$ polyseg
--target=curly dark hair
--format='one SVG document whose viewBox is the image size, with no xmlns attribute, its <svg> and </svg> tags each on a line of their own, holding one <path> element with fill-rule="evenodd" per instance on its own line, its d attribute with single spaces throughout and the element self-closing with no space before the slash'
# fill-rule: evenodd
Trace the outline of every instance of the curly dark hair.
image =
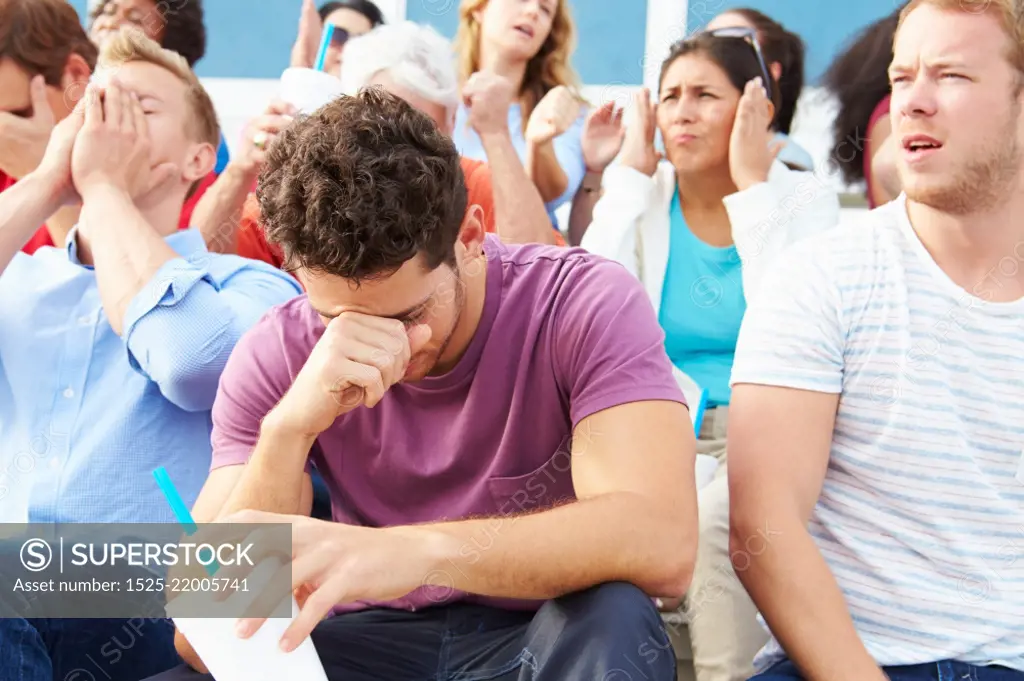
<svg viewBox="0 0 1024 681">
<path fill-rule="evenodd" d="M 439 131 L 433 121 L 401 99 L 373 86 L 352 97 L 339 97 L 310 116 L 300 117 L 283 131 L 270 148 L 258 182 L 257 196 L 268 241 L 280 245 L 287 269 L 305 268 L 357 282 L 387 277 L 421 252 L 430 271 L 444 264 L 455 265 L 455 244 L 467 209 L 467 193 L 459 155 L 451 139 Z"/>
<path fill-rule="evenodd" d="M 864 139 L 868 133 L 867 127 L 874 109 L 891 91 L 888 70 L 893 54 L 893 42 L 903 4 L 893 12 L 868 26 L 857 35 L 843 53 L 836 57 L 823 77 L 823 86 L 838 99 L 838 112 L 833 124 L 833 141 L 836 149 L 848 141 Z M 864 164 L 865 144 L 853 144 L 853 153 L 833 155 L 847 184 L 855 184 L 864 180 Z"/>
<path fill-rule="evenodd" d="M 161 47 L 174 51 L 184 57 L 191 68 L 205 56 L 207 37 L 202 0 L 160 0 L 156 6 L 165 25 Z M 90 15 L 89 25 L 91 30 L 92 25 L 99 16 L 104 13 L 107 7 L 114 0 L 105 0 L 97 5 Z"/>
</svg>

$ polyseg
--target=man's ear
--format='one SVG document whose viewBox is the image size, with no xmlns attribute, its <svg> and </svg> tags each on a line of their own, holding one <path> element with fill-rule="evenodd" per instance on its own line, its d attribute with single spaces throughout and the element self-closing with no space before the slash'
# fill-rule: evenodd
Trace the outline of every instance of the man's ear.
<svg viewBox="0 0 1024 681">
<path fill-rule="evenodd" d="M 183 179 L 189 182 L 195 182 L 200 180 L 207 176 L 215 168 L 217 157 L 217 151 L 210 143 L 193 143 L 190 148 L 190 153 L 182 169 Z"/>
<path fill-rule="evenodd" d="M 61 79 L 61 88 L 63 92 L 63 101 L 67 109 L 67 113 L 74 109 L 75 105 L 81 100 L 92 75 L 92 70 L 82 56 L 76 53 L 71 53 L 68 58 Z M 58 113 L 58 117 L 62 118 L 63 114 Z"/>
<path fill-rule="evenodd" d="M 465 249 L 467 258 L 476 258 L 482 251 L 485 234 L 483 224 L 483 209 L 478 205 L 469 203 L 461 226 L 458 239 Z"/>
</svg>

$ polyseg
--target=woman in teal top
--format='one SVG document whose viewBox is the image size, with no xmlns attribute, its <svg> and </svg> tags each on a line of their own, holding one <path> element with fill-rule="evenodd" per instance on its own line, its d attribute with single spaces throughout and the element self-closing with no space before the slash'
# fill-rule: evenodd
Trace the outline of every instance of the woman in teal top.
<svg viewBox="0 0 1024 681">
<path fill-rule="evenodd" d="M 707 409 L 728 405 L 730 394 L 729 381 L 738 334 L 746 307 L 742 278 L 742 264 L 735 245 L 717 246 L 706 243 L 691 232 L 684 217 L 677 188 L 670 205 L 669 253 L 659 318 L 666 335 L 666 350 L 674 365 L 707 391 Z"/>
<path fill-rule="evenodd" d="M 723 25 L 676 44 L 661 70 L 658 101 L 652 105 L 648 91 L 639 91 L 629 109 L 630 121 L 617 154 L 621 161 L 605 170 L 601 197 L 581 244 L 587 250 L 620 261 L 643 280 L 666 334 L 665 346 L 690 403 L 699 437 L 698 452 L 724 460 L 726 409 L 730 400 L 729 383 L 733 354 L 752 284 L 788 244 L 838 223 L 838 196 L 806 172 L 797 171 L 779 157 L 784 145 L 777 138 L 779 116 L 786 111 L 780 80 L 774 77 L 779 65 L 764 54 L 758 38 L 763 27 L 735 25 L 732 11 L 718 18 Z M 703 415 L 698 405 L 702 390 L 707 398 Z M 656 134 L 660 134 L 665 153 L 659 153 Z"/>
<path fill-rule="evenodd" d="M 604 172 L 603 191 L 581 245 L 590 252 L 617 260 L 641 280 L 665 332 L 665 346 L 697 422 L 700 413 L 691 384 L 697 383 L 707 394 L 707 408 L 700 424 L 696 452 L 719 460 L 714 476 L 700 491 L 697 559 L 687 601 L 688 625 L 698 677 L 748 678 L 754 674 L 750 664 L 766 637 L 756 618 L 756 609 L 736 575 L 730 571 L 726 428 L 733 357 L 747 301 L 773 292 L 758 288 L 765 272 L 792 243 L 836 225 L 839 215 L 838 196 L 810 174 L 793 170 L 779 159 L 773 131 L 781 98 L 752 29 L 700 35 L 677 43 L 662 68 L 656 105 L 644 91 L 633 100 L 619 162 Z M 658 152 L 654 138 L 659 131 L 664 144 L 664 161 Z"/>
</svg>

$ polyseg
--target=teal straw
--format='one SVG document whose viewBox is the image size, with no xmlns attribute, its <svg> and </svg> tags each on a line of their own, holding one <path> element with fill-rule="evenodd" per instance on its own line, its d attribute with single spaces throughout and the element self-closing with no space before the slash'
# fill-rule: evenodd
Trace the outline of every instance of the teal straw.
<svg viewBox="0 0 1024 681">
<path fill-rule="evenodd" d="M 169 475 L 164 467 L 159 467 L 153 471 L 154 478 L 163 493 L 182 528 L 189 537 L 198 532 L 198 528 L 187 506 L 171 480 Z M 212 576 L 218 571 L 219 567 L 215 561 L 206 567 L 208 573 Z"/>
<path fill-rule="evenodd" d="M 327 24 L 324 30 L 317 58 L 314 67 L 315 70 L 319 71 L 323 71 L 326 54 L 332 40 L 335 28 L 334 24 Z"/>
</svg>

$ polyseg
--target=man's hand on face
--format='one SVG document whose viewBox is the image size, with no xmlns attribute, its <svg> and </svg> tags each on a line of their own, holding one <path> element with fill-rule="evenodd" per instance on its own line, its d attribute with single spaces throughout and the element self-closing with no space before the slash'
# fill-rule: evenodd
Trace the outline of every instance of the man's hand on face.
<svg viewBox="0 0 1024 681">
<path fill-rule="evenodd" d="M 292 432 L 314 438 L 330 427 L 338 417 L 360 406 L 374 407 L 392 386 L 402 380 L 408 369 L 410 359 L 426 345 L 431 336 L 430 326 L 419 325 L 408 328 L 400 321 L 351 312 L 346 312 L 331 321 L 289 390 L 273 412 L 275 422 Z"/>
<path fill-rule="evenodd" d="M 84 202 L 88 200 L 91 193 L 98 189 L 115 189 L 125 192 L 134 200 L 146 196 L 159 187 L 180 177 L 180 171 L 174 164 L 166 163 L 152 168 L 150 158 L 151 146 L 147 120 L 136 94 L 123 88 L 114 79 L 105 90 L 92 84 L 85 93 L 84 123 L 76 141 L 72 155 L 71 168 L 74 185 Z"/>
<path fill-rule="evenodd" d="M 42 159 L 55 124 L 55 115 L 50 106 L 47 96 L 46 84 L 42 75 L 37 75 L 32 80 L 30 86 L 32 113 L 27 118 L 0 111 L 0 171 L 16 179 L 20 179 L 36 169 Z"/>
<path fill-rule="evenodd" d="M 39 166 L 33 171 L 34 175 L 44 179 L 50 188 L 51 194 L 60 207 L 81 204 L 81 199 L 75 189 L 72 178 L 71 165 L 74 146 L 78 136 L 84 124 L 84 102 L 80 102 L 72 113 L 54 128 Z"/>
</svg>

